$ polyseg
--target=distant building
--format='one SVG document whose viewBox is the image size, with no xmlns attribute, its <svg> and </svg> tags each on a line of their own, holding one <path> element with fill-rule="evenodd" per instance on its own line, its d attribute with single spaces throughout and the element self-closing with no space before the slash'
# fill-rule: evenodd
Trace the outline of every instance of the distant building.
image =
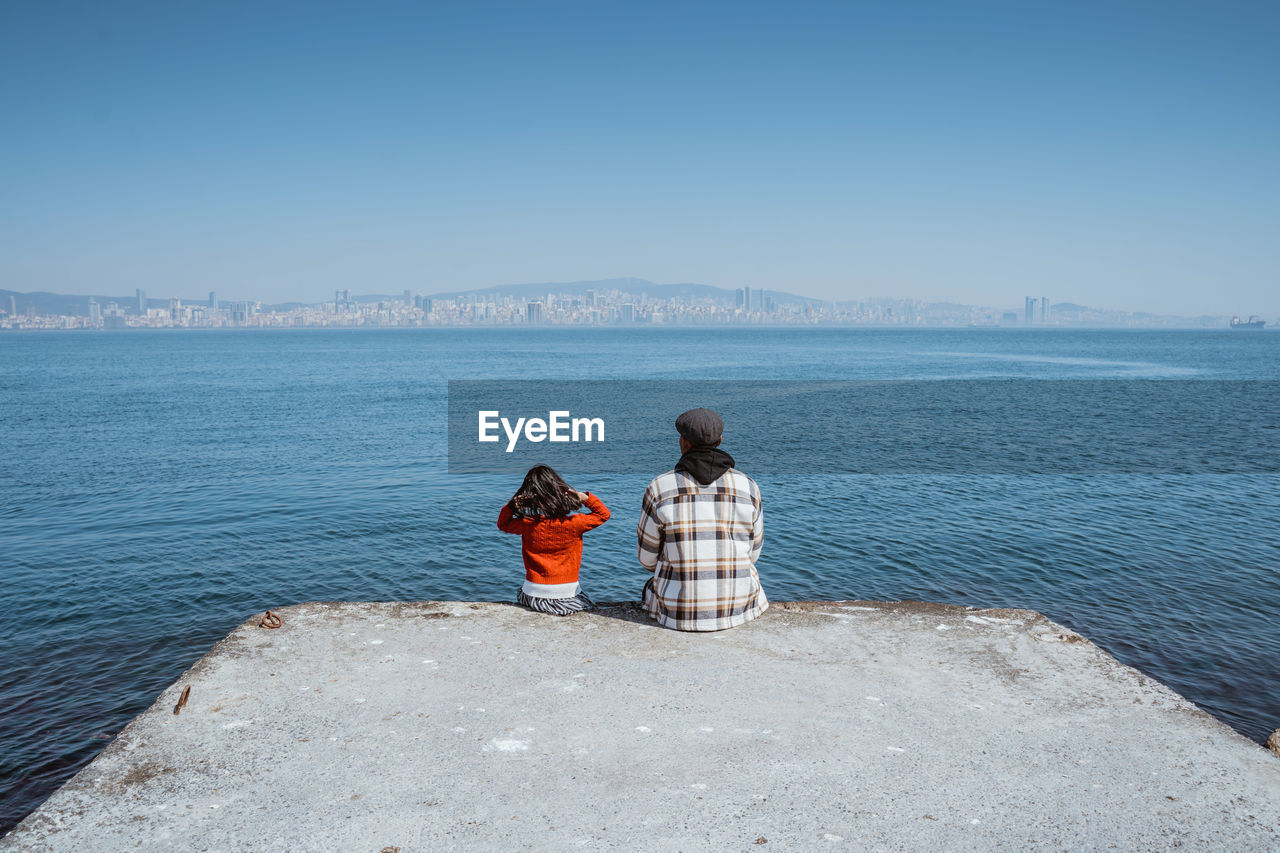
<svg viewBox="0 0 1280 853">
<path fill-rule="evenodd" d="M 622 305 L 620 311 L 620 319 L 623 324 L 631 324 L 635 322 L 635 307 L 634 303 L 629 302 Z"/>
<path fill-rule="evenodd" d="M 753 310 L 752 297 L 752 289 L 748 286 L 744 288 L 744 310 L 749 313 Z"/>
<path fill-rule="evenodd" d="M 108 302 L 103 318 L 103 328 L 109 330 L 121 330 L 126 328 L 125 315 L 125 311 L 119 308 L 117 302 Z"/>
<path fill-rule="evenodd" d="M 96 326 L 102 321 L 102 316 L 101 307 L 94 297 L 90 297 L 88 304 L 88 312 L 90 323 Z"/>
<path fill-rule="evenodd" d="M 1025 323 L 1029 325 L 1038 323 L 1043 325 L 1049 323 L 1050 307 L 1049 297 L 1037 297 L 1025 296 L 1024 319 Z"/>
<path fill-rule="evenodd" d="M 17 313 L 16 308 L 16 303 L 15 296 L 11 294 L 8 301 L 8 314 L 11 316 L 16 316 Z"/>
<path fill-rule="evenodd" d="M 210 291 L 208 298 L 208 308 L 216 310 L 218 306 L 216 292 Z"/>
<path fill-rule="evenodd" d="M 1002 315 L 1002 324 L 1011 325 L 1017 324 L 1018 316 L 1017 312 L 1010 311 L 1012 312 L 1004 312 Z"/>
<path fill-rule="evenodd" d="M 139 316 L 145 316 L 147 312 L 147 299 L 145 291 L 141 289 L 136 289 L 137 309 Z"/>
<path fill-rule="evenodd" d="M 736 307 L 739 309 L 746 310 L 745 293 L 743 288 L 738 288 L 736 291 Z"/>
<path fill-rule="evenodd" d="M 527 304 L 526 309 L 526 320 L 529 325 L 537 325 L 542 323 L 544 318 L 543 310 L 545 305 L 539 301 L 534 301 Z"/>
</svg>

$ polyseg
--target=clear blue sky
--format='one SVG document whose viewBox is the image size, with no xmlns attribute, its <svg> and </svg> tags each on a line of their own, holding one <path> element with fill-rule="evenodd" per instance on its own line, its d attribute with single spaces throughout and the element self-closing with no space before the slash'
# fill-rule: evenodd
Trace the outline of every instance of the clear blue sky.
<svg viewBox="0 0 1280 853">
<path fill-rule="evenodd" d="M 357 292 L 438 291 L 506 283 L 628 276 L 785 290 L 823 297 L 904 296 L 1019 307 L 1025 293 L 1107 307 L 1194 313 L 1280 313 L 1280 2 L 748 3 L 384 3 L 82 2 L 7 0 L 0 9 L 0 288 L 175 295 L 318 300 L 341 286 Z"/>
</svg>

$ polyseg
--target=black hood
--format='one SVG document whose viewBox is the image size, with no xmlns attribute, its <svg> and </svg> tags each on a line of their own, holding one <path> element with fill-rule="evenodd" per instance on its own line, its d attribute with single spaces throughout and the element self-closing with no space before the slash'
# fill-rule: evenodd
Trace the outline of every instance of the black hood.
<svg viewBox="0 0 1280 853">
<path fill-rule="evenodd" d="M 713 446 L 697 446 L 684 453 L 675 466 L 675 470 L 690 475 L 702 485 L 707 485 L 713 482 L 734 466 L 734 460 L 729 454 Z"/>
</svg>

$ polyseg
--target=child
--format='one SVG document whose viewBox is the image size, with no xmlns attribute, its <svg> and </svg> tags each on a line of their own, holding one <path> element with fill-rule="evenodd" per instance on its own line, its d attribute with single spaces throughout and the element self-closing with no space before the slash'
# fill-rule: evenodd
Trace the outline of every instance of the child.
<svg viewBox="0 0 1280 853">
<path fill-rule="evenodd" d="M 602 524 L 611 516 L 608 508 L 593 494 L 573 490 L 550 466 L 538 465 L 529 470 L 519 490 L 501 510 L 497 524 L 501 531 L 521 535 L 526 579 L 517 599 L 518 603 L 533 610 L 563 616 L 595 606 L 589 597 L 580 591 L 578 580 L 582 554 L 582 534 Z M 585 505 L 590 512 L 571 514 L 581 505 Z"/>
</svg>

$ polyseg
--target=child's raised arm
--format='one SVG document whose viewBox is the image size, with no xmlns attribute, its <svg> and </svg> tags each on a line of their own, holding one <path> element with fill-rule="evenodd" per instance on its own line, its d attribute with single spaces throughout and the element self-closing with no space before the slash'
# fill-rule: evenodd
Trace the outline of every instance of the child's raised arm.
<svg viewBox="0 0 1280 853">
<path fill-rule="evenodd" d="M 589 492 L 579 492 L 580 499 L 589 512 L 573 516 L 577 529 L 582 532 L 601 525 L 610 518 L 610 511 L 599 498 Z"/>
<path fill-rule="evenodd" d="M 522 527 L 524 519 L 515 518 L 510 501 L 501 509 L 497 522 L 498 528 L 504 532 L 515 534 L 519 534 L 523 532 Z"/>
</svg>

